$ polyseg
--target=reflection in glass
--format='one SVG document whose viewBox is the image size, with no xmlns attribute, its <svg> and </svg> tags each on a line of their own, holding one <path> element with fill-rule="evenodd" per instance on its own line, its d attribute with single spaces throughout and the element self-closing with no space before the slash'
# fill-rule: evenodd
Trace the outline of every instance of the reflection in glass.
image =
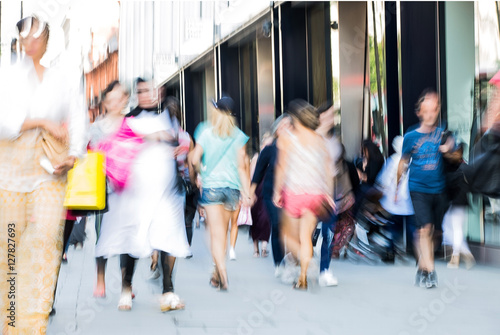
<svg viewBox="0 0 500 335">
<path fill-rule="evenodd" d="M 341 135 L 341 124 L 340 109 L 341 105 L 340 94 L 340 56 L 339 33 L 340 28 L 338 24 L 339 20 L 339 16 L 338 1 L 330 1 L 330 13 L 331 33 L 331 37 L 332 71 L 332 79 L 333 101 L 334 107 L 337 111 L 336 115 L 337 117 L 335 133 Z"/>
<path fill-rule="evenodd" d="M 384 155 L 388 155 L 387 130 L 386 101 L 385 66 L 385 15 L 384 2 L 378 1 L 371 1 L 368 7 L 369 60 L 370 68 L 370 99 L 371 113 L 370 117 L 371 131 L 371 139 L 377 144 Z"/>
<path fill-rule="evenodd" d="M 471 130 L 471 150 L 473 145 L 481 136 L 480 126 L 483 120 L 485 112 L 494 92 L 494 88 L 488 83 L 491 78 L 498 70 L 500 66 L 500 25 L 498 12 L 498 8 L 495 2 L 482 2 L 478 1 L 474 3 L 475 5 L 475 32 L 476 54 L 476 67 L 474 89 L 474 105 L 473 126 Z M 500 200 L 483 197 L 477 201 L 479 205 L 483 203 L 483 210 L 484 226 L 477 224 L 469 227 L 468 235 L 471 240 L 478 242 L 482 242 L 488 245 L 500 246 Z"/>
</svg>

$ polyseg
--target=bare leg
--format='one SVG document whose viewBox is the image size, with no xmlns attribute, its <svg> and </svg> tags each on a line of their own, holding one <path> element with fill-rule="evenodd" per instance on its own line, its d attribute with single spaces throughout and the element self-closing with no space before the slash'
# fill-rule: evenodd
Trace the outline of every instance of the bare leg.
<svg viewBox="0 0 500 335">
<path fill-rule="evenodd" d="M 262 241 L 261 248 L 263 252 L 266 251 L 267 253 L 267 248 L 268 242 L 266 241 Z"/>
<path fill-rule="evenodd" d="M 232 212 L 226 211 L 222 205 L 205 206 L 207 216 L 206 218 L 210 233 L 212 255 L 221 279 L 221 284 L 225 290 L 227 288 L 227 276 L 225 258 L 226 245 L 229 222 Z"/>
<path fill-rule="evenodd" d="M 153 271 L 157 268 L 158 261 L 159 255 L 159 254 L 158 250 L 154 250 L 152 255 L 151 258 L 151 263 L 150 270 Z"/>
<path fill-rule="evenodd" d="M 106 259 L 102 257 L 97 257 L 96 259 L 97 273 L 97 281 L 96 286 L 94 292 L 94 297 L 105 297 L 105 271 L 107 259 Z"/>
<path fill-rule="evenodd" d="M 254 248 L 254 257 L 258 257 L 259 255 L 259 242 L 258 240 L 254 240 L 253 242 Z"/>
<path fill-rule="evenodd" d="M 300 249 L 299 230 L 299 219 L 295 218 L 292 218 L 286 210 L 283 210 L 282 215 L 282 224 L 283 230 L 282 228 L 283 239 L 286 243 L 286 248 L 287 252 L 291 252 L 293 256 L 297 259 L 299 258 Z"/>
<path fill-rule="evenodd" d="M 310 211 L 306 211 L 300 219 L 299 228 L 300 254 L 300 262 L 301 268 L 300 281 L 306 281 L 307 271 L 308 267 L 313 255 L 312 235 L 317 223 L 317 219 L 315 215 Z"/>
<path fill-rule="evenodd" d="M 434 253 L 432 236 L 433 232 L 432 224 L 428 223 L 419 229 L 419 243 L 420 247 L 419 249 L 420 253 L 419 264 L 419 269 L 430 272 L 434 270 Z"/>
<path fill-rule="evenodd" d="M 240 208 L 239 207 L 236 211 L 232 212 L 231 217 L 231 223 L 230 238 L 230 242 L 231 248 L 235 249 L 238 233 L 238 228 L 237 221 L 240 210 Z"/>
</svg>

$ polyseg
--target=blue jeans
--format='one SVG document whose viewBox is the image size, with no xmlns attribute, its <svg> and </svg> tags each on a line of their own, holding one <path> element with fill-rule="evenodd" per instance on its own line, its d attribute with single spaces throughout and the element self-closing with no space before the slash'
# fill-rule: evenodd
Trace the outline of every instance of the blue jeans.
<svg viewBox="0 0 500 335">
<path fill-rule="evenodd" d="M 239 207 L 240 195 L 240 191 L 238 190 L 225 187 L 226 188 L 203 188 L 201 197 L 198 203 L 202 206 L 217 205 L 223 205 L 227 211 L 236 211 Z"/>
<path fill-rule="evenodd" d="M 337 216 L 333 213 L 327 221 L 322 222 L 322 240 L 321 251 L 320 268 L 320 272 L 326 271 L 330 268 L 331 254 L 331 246 L 334 236 L 335 227 L 337 220 Z"/>
<path fill-rule="evenodd" d="M 271 224 L 271 243 L 273 255 L 273 258 L 275 266 L 279 266 L 284 258 L 284 249 L 280 237 L 279 214 L 279 210 L 273 203 L 272 199 L 264 198 L 264 201 L 266 208 Z"/>
</svg>

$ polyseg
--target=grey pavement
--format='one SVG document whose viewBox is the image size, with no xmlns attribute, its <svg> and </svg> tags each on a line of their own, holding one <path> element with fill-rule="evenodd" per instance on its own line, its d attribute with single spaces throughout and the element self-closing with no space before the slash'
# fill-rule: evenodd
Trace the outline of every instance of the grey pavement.
<svg viewBox="0 0 500 335">
<path fill-rule="evenodd" d="M 204 228 L 194 231 L 193 246 L 194 258 L 178 260 L 174 274 L 176 292 L 186 303 L 185 310 L 163 313 L 159 310 L 159 299 L 161 292 L 161 280 L 149 281 L 149 259 L 141 259 L 138 263 L 133 282 L 133 290 L 136 295 L 131 312 L 121 312 L 117 310 L 121 282 L 117 256 L 108 261 L 106 280 L 107 298 L 95 300 L 92 295 L 95 280 L 94 239 L 91 221 L 87 228 L 88 238 L 82 250 L 75 250 L 71 247 L 68 256 L 69 262 L 61 267 L 55 306 L 57 312 L 50 320 L 47 334 L 120 334 L 124 335 L 149 334 L 203 335 L 207 334 L 234 335 L 302 334 L 306 335 L 347 334 L 386 334 L 393 335 L 434 334 L 444 335 L 469 334 L 500 335 L 500 269 L 476 265 L 471 271 L 447 269 L 444 262 L 436 262 L 440 288 L 429 290 L 412 286 L 416 267 L 409 263 L 390 266 L 372 266 L 353 264 L 345 260 L 332 262 L 332 268 L 339 281 L 338 287 L 323 288 L 311 283 L 308 292 L 297 291 L 275 279 L 272 258 L 252 258 L 253 249 L 247 230 L 241 229 L 236 249 L 238 260 L 228 262 L 229 291 L 219 293 L 208 285 L 212 261 L 207 247 L 208 243 Z"/>
</svg>

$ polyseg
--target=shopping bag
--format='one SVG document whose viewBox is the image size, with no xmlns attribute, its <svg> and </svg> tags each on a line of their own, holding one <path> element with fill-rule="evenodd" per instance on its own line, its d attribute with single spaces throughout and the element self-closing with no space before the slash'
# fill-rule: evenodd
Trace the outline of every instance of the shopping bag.
<svg viewBox="0 0 500 335">
<path fill-rule="evenodd" d="M 68 172 L 68 181 L 64 205 L 67 209 L 84 210 L 101 210 L 105 208 L 106 204 L 106 179 L 104 167 L 105 159 L 102 153 L 89 151 L 85 158 L 77 161 L 73 169 Z"/>
<path fill-rule="evenodd" d="M 251 208 L 248 206 L 241 206 L 241 208 L 238 216 L 237 223 L 238 226 L 245 225 L 249 225 L 250 227 L 253 223 L 253 222 L 251 214 Z"/>
</svg>

